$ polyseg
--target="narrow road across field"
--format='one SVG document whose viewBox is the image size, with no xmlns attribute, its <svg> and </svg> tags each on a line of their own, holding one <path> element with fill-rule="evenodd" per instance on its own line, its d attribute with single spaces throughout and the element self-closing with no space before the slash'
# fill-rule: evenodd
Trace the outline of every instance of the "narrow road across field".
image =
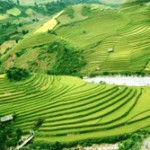
<svg viewBox="0 0 150 150">
<path fill-rule="evenodd" d="M 111 76 L 104 76 L 106 77 L 98 76 L 100 77 L 96 77 L 90 78 L 84 77 L 84 80 L 88 82 L 98 83 L 103 82 L 107 83 L 108 84 L 124 85 L 131 86 L 150 86 L 150 77 L 145 77 L 129 76 L 115 76 L 109 77 Z"/>
</svg>

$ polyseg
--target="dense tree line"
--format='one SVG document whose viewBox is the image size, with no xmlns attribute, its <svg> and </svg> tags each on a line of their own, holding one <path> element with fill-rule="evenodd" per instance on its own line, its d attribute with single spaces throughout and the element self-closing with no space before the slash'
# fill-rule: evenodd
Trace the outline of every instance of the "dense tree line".
<svg viewBox="0 0 150 150">
<path fill-rule="evenodd" d="M 149 136 L 149 135 L 150 134 L 145 131 L 141 131 L 141 132 L 126 134 L 118 136 L 110 137 L 103 138 L 91 139 L 76 141 L 68 143 L 62 143 L 58 142 L 52 143 L 39 143 L 41 142 L 35 143 L 37 142 L 33 143 L 22 149 L 24 150 L 28 150 L 32 149 L 41 150 L 41 149 L 48 150 L 61 150 L 65 148 L 70 148 L 77 147 L 79 145 L 83 147 L 92 146 L 94 144 L 101 144 L 105 143 L 112 144 L 119 143 L 119 150 L 137 150 L 141 148 L 142 143 L 145 138 Z"/>
<path fill-rule="evenodd" d="M 9 80 L 15 81 L 19 81 L 27 78 L 30 74 L 28 70 L 21 68 L 12 67 L 11 69 L 10 67 L 10 69 L 6 71 L 6 74 Z"/>
<path fill-rule="evenodd" d="M 57 59 L 55 64 L 51 70 L 48 70 L 48 74 L 63 75 L 61 74 L 66 75 L 79 75 L 78 73 L 83 66 L 85 65 L 85 61 L 83 56 L 82 51 L 75 50 L 74 48 L 68 45 L 66 45 L 62 43 L 54 42 L 49 45 L 48 52 L 49 53 L 57 52 Z"/>
<path fill-rule="evenodd" d="M 142 5 L 146 3 L 150 2 L 150 0 L 129 0 L 124 4 L 122 5 L 124 6 L 127 7 L 125 6 L 136 5 Z"/>
<path fill-rule="evenodd" d="M 4 14 L 4 12 L 5 14 L 7 10 L 12 8 L 16 5 L 13 1 L 9 0 L 7 1 L 0 1 L 0 13 Z"/>
<path fill-rule="evenodd" d="M 35 3 L 35 6 L 34 4 L 33 9 L 37 11 L 38 12 L 50 15 L 51 14 L 53 14 L 61 10 L 70 5 L 84 3 L 100 3 L 98 4 L 102 3 L 98 0 L 57 0 L 59 1 L 47 2 L 49 3 L 39 4 Z M 45 8 L 47 9 L 44 9 Z"/>
<path fill-rule="evenodd" d="M 133 2 L 139 3 L 143 3 L 150 2 L 150 0 L 134 0 Z"/>
<path fill-rule="evenodd" d="M 141 132 L 139 133 L 134 133 L 130 135 L 129 136 L 128 138 L 120 142 L 119 146 L 119 150 L 130 150 L 128 149 L 136 150 L 140 150 L 142 145 L 143 140 L 149 136 L 149 133 L 147 132 Z"/>
<path fill-rule="evenodd" d="M 150 73 L 148 70 L 147 72 L 142 70 L 142 71 L 133 72 L 129 71 L 115 72 L 99 72 L 101 73 L 97 72 L 92 72 L 88 75 L 91 77 L 95 77 L 99 75 L 106 76 L 113 76 L 117 74 L 125 76 L 134 76 L 132 75 L 139 76 L 144 76 L 142 77 L 147 76 L 150 74 Z"/>
<path fill-rule="evenodd" d="M 21 137 L 22 133 L 23 132 L 19 129 L 15 129 L 13 124 L 12 122 L 8 122 L 6 123 L 0 123 L 0 150 L 6 150 L 17 146 L 17 144 Z"/>
</svg>

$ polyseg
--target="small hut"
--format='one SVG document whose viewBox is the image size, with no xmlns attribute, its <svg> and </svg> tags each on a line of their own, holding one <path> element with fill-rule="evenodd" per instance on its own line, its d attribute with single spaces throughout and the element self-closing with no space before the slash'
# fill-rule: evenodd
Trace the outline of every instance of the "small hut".
<svg viewBox="0 0 150 150">
<path fill-rule="evenodd" d="M 14 119 L 13 115 L 8 115 L 0 118 L 0 122 L 5 122 L 12 121 Z"/>
<path fill-rule="evenodd" d="M 108 48 L 107 52 L 108 51 L 109 52 L 113 52 L 114 50 L 114 48 Z"/>
<path fill-rule="evenodd" d="M 96 71 L 99 71 L 100 69 L 100 67 L 98 67 L 97 66 Z"/>
</svg>

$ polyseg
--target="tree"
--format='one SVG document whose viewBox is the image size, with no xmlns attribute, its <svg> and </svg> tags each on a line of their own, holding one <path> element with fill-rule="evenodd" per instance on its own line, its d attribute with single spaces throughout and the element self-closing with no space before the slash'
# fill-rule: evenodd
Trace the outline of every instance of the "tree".
<svg viewBox="0 0 150 150">
<path fill-rule="evenodd" d="M 63 75 L 71 75 L 80 76 L 80 74 L 78 74 L 79 70 L 86 64 L 82 51 L 77 50 L 73 50 L 75 49 L 69 45 L 67 45 L 63 43 L 53 42 L 48 48 L 48 53 L 58 52 L 57 53 L 57 60 L 55 64 L 52 69 L 47 71 L 48 74 Z"/>
<path fill-rule="evenodd" d="M 19 81 L 24 79 L 28 77 L 30 73 L 29 72 L 28 70 L 21 68 L 12 67 L 11 69 L 10 67 L 10 69 L 6 71 L 6 76 L 7 74 L 8 79 L 16 81 Z"/>
<path fill-rule="evenodd" d="M 30 31 L 26 30 L 22 30 L 22 34 L 24 35 L 28 33 Z"/>
<path fill-rule="evenodd" d="M 17 143 L 21 137 L 22 133 L 23 132 L 19 129 L 15 130 L 14 126 L 13 128 L 13 123 L 11 122 L 7 123 L 9 122 L 5 123 L 0 123 L 0 150 L 5 150 L 9 149 L 13 147 L 16 147 Z"/>
<path fill-rule="evenodd" d="M 58 142 L 56 142 L 54 146 L 54 150 L 62 150 L 63 148 L 62 144 Z"/>
<path fill-rule="evenodd" d="M 17 5 L 19 6 L 20 5 L 20 1 L 18 0 L 17 1 Z"/>
<path fill-rule="evenodd" d="M 44 118 L 38 118 L 36 122 L 35 121 L 34 130 L 38 128 L 43 124 L 44 120 Z"/>
</svg>

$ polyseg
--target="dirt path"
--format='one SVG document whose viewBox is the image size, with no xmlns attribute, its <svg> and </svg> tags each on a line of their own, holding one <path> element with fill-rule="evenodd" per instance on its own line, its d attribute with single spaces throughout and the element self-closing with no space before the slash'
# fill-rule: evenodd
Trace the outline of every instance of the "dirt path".
<svg viewBox="0 0 150 150">
<path fill-rule="evenodd" d="M 65 11 L 62 11 L 60 12 L 52 17 L 48 22 L 47 22 L 40 28 L 36 31 L 34 32 L 36 33 L 47 32 L 48 30 L 52 30 L 58 23 L 56 19 Z"/>
<path fill-rule="evenodd" d="M 145 139 L 141 148 L 141 150 L 150 150 L 150 137 L 146 139 Z"/>
</svg>

